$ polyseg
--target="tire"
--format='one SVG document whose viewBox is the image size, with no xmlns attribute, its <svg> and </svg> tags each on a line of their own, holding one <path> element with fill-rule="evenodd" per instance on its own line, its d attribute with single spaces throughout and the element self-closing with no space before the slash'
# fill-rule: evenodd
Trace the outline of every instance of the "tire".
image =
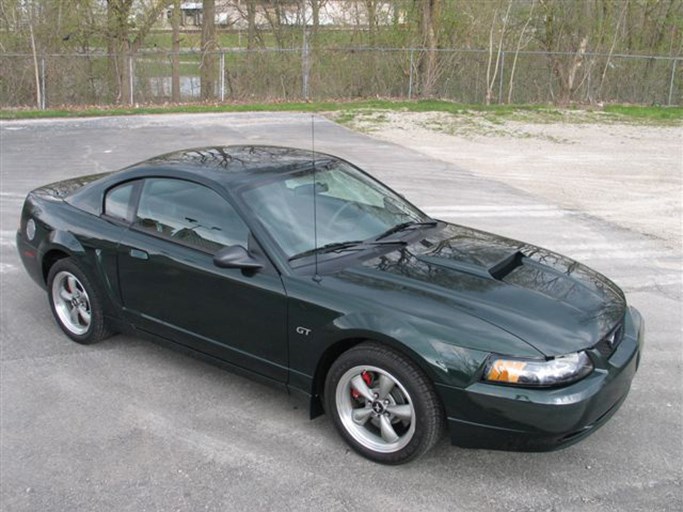
<svg viewBox="0 0 683 512">
<path fill-rule="evenodd" d="M 65 258 L 57 261 L 50 269 L 47 280 L 48 288 L 48 296 L 53 316 L 66 335 L 76 342 L 82 344 L 92 344 L 113 335 L 105 320 L 101 292 L 90 278 L 72 258 Z"/>
<path fill-rule="evenodd" d="M 343 353 L 332 365 L 326 377 L 324 397 L 326 409 L 339 433 L 356 452 L 373 461 L 385 464 L 402 464 L 417 458 L 432 448 L 442 435 L 444 424 L 443 409 L 430 381 L 419 368 L 407 357 L 383 345 L 372 342 L 365 342 Z"/>
</svg>

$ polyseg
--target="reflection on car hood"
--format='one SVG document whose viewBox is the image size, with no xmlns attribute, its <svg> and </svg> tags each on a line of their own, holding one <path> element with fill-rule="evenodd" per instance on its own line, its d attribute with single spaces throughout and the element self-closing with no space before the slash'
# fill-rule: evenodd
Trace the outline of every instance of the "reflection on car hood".
<svg viewBox="0 0 683 512">
<path fill-rule="evenodd" d="M 412 313 L 425 310 L 425 301 L 431 302 L 439 311 L 445 305 L 458 308 L 495 325 L 519 337 L 547 356 L 570 353 L 593 346 L 613 328 L 624 316 L 626 304 L 622 291 L 604 276 L 570 259 L 541 248 L 460 226 L 449 225 L 429 236 L 409 245 L 345 270 L 336 276 L 340 279 L 366 283 L 375 288 L 401 289 L 407 299 L 391 306 Z M 420 308 L 415 308 L 416 300 L 421 301 Z"/>
</svg>

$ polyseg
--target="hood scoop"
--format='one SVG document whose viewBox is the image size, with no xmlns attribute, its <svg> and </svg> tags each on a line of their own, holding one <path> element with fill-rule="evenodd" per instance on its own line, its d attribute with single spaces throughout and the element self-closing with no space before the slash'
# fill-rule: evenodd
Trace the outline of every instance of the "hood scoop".
<svg viewBox="0 0 683 512">
<path fill-rule="evenodd" d="M 525 255 L 520 251 L 515 251 L 489 267 L 484 266 L 476 263 L 455 259 L 415 254 L 412 256 L 423 262 L 445 268 L 462 272 L 479 277 L 489 279 L 502 280 L 518 267 L 522 266 Z"/>
</svg>

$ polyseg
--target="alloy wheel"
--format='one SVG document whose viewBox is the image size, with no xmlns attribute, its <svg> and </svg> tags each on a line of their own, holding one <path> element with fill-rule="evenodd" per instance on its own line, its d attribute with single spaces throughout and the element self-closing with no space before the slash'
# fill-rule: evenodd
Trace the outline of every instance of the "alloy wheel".
<svg viewBox="0 0 683 512">
<path fill-rule="evenodd" d="M 340 420 L 347 431 L 356 441 L 369 450 L 381 453 L 391 453 L 401 450 L 411 441 L 415 432 L 416 414 L 413 402 L 405 387 L 391 374 L 385 370 L 374 366 L 355 366 L 344 373 L 338 382 L 335 395 L 336 405 Z"/>
<path fill-rule="evenodd" d="M 55 277 L 52 282 L 52 297 L 55 310 L 59 319 L 66 329 L 75 335 L 84 335 L 90 327 L 92 316 L 90 300 L 84 287 L 77 277 L 71 273 L 66 271 L 60 271 Z"/>
</svg>

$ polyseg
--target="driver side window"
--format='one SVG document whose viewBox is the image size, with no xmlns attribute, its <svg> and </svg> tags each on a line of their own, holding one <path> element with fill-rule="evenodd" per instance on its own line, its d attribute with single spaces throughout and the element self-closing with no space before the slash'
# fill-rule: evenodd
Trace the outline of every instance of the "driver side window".
<svg viewBox="0 0 683 512">
<path fill-rule="evenodd" d="M 178 179 L 145 179 L 133 226 L 159 237 L 163 238 L 213 254 L 223 247 L 237 244 L 247 247 L 249 230 L 232 206 L 214 191 L 202 185 Z"/>
</svg>

